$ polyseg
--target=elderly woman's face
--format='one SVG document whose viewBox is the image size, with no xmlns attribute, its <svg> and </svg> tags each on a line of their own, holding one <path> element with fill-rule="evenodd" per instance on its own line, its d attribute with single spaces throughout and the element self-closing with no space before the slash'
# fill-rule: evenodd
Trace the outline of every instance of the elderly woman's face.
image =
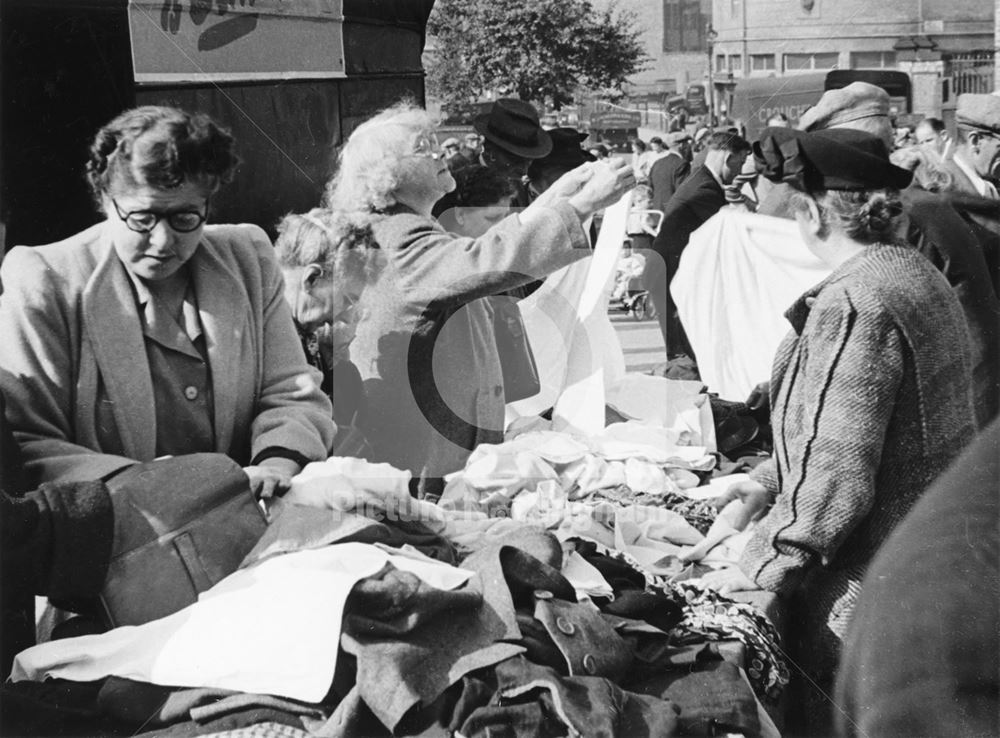
<svg viewBox="0 0 1000 738">
<path fill-rule="evenodd" d="M 407 151 L 400 159 L 397 174 L 398 184 L 394 194 L 399 201 L 409 205 L 420 205 L 427 202 L 433 203 L 455 188 L 455 182 L 433 134 L 419 133 L 414 135 L 409 143 Z"/>
<path fill-rule="evenodd" d="M 104 204 L 114 248 L 119 258 L 129 271 L 141 279 L 153 281 L 162 280 L 172 276 L 193 256 L 199 245 L 208 206 L 208 195 L 202 185 L 188 182 L 175 189 L 163 190 L 143 185 L 105 194 Z"/>
</svg>

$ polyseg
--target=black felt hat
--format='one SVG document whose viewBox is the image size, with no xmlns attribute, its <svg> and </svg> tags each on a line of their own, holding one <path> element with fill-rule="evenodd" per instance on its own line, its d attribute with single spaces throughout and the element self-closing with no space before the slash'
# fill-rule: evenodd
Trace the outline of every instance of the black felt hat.
<svg viewBox="0 0 1000 738">
<path fill-rule="evenodd" d="M 527 172 L 529 179 L 534 179 L 538 173 L 552 167 L 556 167 L 568 171 L 584 163 L 594 161 L 595 157 L 588 151 L 582 149 L 581 144 L 588 135 L 568 127 L 551 129 L 547 132 L 552 142 L 552 149 L 546 156 L 532 161 L 529 165 Z"/>
<path fill-rule="evenodd" d="M 526 159 L 536 159 L 546 156 L 552 149 L 552 141 L 547 133 L 541 127 L 536 109 L 529 103 L 514 99 L 500 99 L 495 101 L 489 112 L 476 117 L 473 123 L 475 129 L 485 138 L 507 152 Z"/>
<path fill-rule="evenodd" d="M 865 190 L 887 188 L 902 189 L 909 185 L 912 176 L 910 172 L 891 163 L 885 145 L 881 139 L 866 132 L 845 128 L 837 128 L 808 132 L 781 127 L 769 127 L 764 130 L 759 140 L 752 145 L 758 173 L 773 181 L 787 183 L 800 190 Z"/>
</svg>

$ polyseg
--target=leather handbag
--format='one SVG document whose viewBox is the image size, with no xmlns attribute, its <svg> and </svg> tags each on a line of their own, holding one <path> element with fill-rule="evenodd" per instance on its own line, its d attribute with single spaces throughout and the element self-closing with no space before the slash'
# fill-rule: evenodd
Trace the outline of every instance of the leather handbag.
<svg viewBox="0 0 1000 738">
<path fill-rule="evenodd" d="M 171 614 L 195 602 L 200 594 L 237 569 L 246 554 L 255 546 L 268 524 L 251 491 L 248 478 L 239 465 L 225 455 L 204 453 L 174 457 L 133 465 L 106 481 L 115 512 L 116 541 L 100 600 L 107 626 L 140 625 Z"/>
<path fill-rule="evenodd" d="M 495 339 L 501 366 L 506 404 L 531 397 L 539 393 L 541 388 L 537 367 L 517 302 L 510 297 L 496 296 L 489 299 L 493 310 Z"/>
</svg>

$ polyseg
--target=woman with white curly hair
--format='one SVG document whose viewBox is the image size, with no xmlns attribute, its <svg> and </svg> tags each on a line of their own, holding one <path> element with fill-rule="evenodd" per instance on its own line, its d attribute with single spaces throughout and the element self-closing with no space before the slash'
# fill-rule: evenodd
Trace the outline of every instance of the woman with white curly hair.
<svg viewBox="0 0 1000 738">
<path fill-rule="evenodd" d="M 439 497 L 445 474 L 461 469 L 475 445 L 503 440 L 504 387 L 490 309 L 480 298 L 504 292 L 536 280 L 591 253 L 582 223 L 595 212 L 618 200 L 635 182 L 631 168 L 621 162 L 584 165 L 567 174 L 523 212 L 506 217 L 477 239 L 447 233 L 431 215 L 433 204 L 456 186 L 434 136 L 435 121 L 426 111 L 404 102 L 374 116 L 354 131 L 340 152 L 338 170 L 326 189 L 331 210 L 367 217 L 374 240 L 383 252 L 384 264 L 378 280 L 368 289 L 352 355 L 364 379 L 369 406 L 364 431 L 373 448 L 372 458 L 412 472 L 418 496 Z"/>
</svg>

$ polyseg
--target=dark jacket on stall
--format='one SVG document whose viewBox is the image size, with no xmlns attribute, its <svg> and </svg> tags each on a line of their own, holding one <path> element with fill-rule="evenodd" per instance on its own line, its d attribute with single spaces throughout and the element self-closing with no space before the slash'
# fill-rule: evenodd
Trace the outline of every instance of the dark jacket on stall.
<svg viewBox="0 0 1000 738">
<path fill-rule="evenodd" d="M 35 643 L 34 595 L 46 595 L 59 598 L 71 598 L 95 596 L 103 584 L 112 548 L 114 521 L 111 500 L 103 483 L 45 484 L 37 490 L 25 493 L 19 451 L 4 415 L 4 400 L 0 394 L 0 539 L 0 595 L 3 678 L 8 675 L 14 655 Z"/>
</svg>

